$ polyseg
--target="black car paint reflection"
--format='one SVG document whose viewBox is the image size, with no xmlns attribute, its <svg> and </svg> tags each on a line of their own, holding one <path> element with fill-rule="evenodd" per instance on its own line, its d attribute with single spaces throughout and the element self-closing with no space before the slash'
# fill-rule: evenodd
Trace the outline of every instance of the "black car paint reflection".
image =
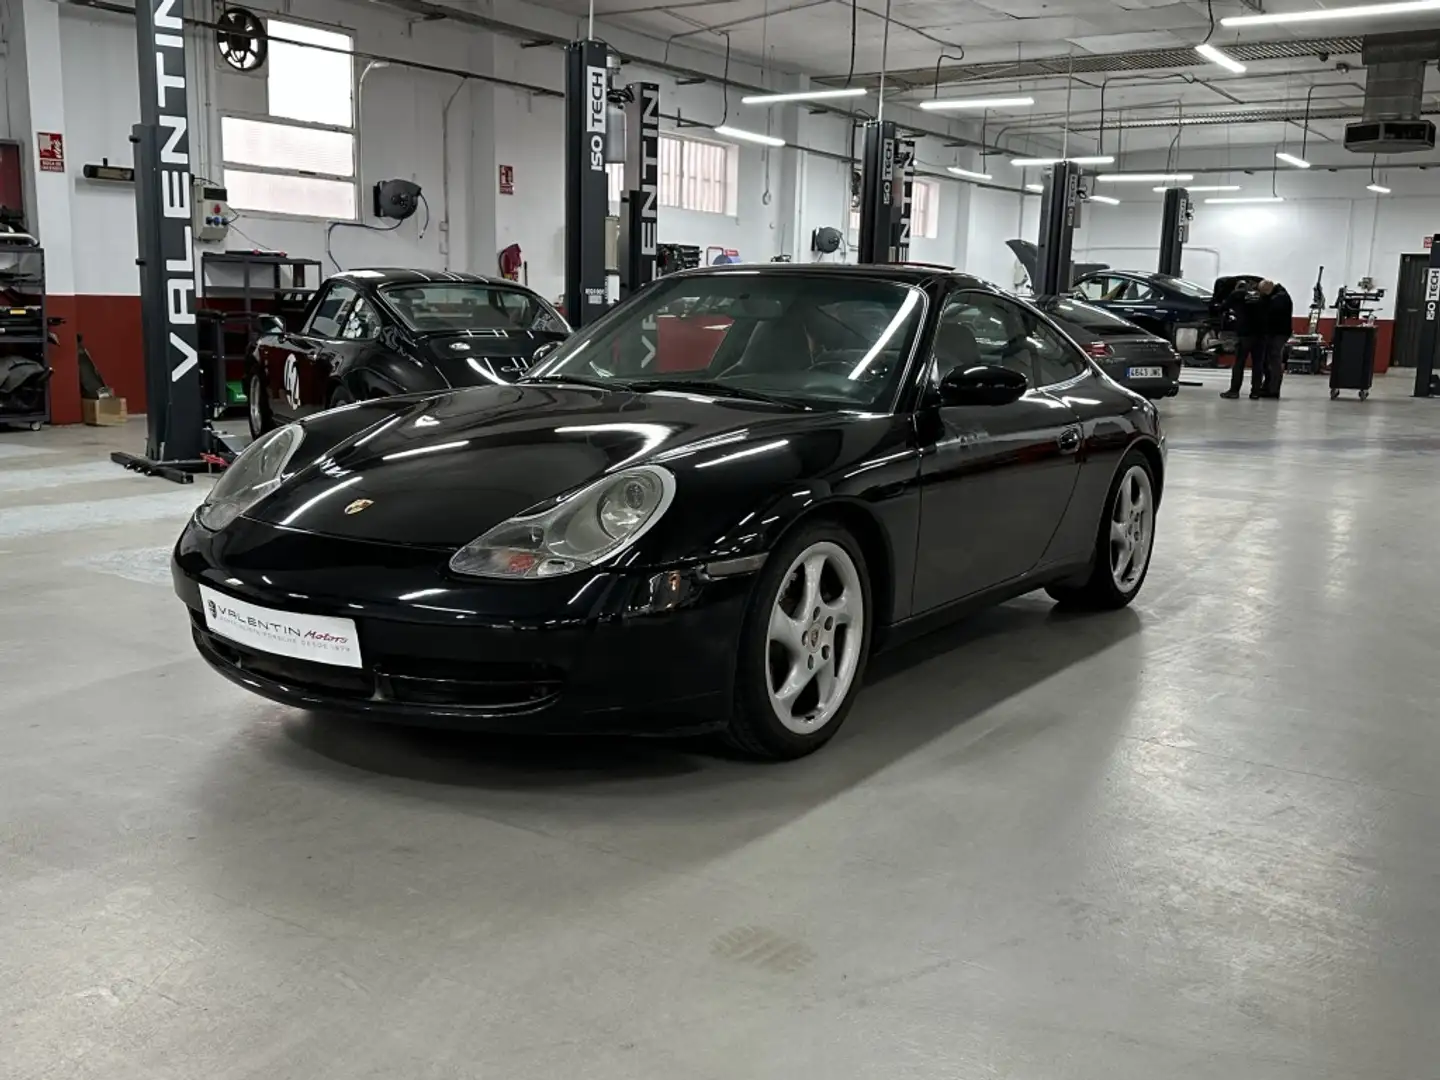
<svg viewBox="0 0 1440 1080">
<path fill-rule="evenodd" d="M 252 349 L 245 373 L 252 434 L 348 402 L 393 395 L 510 382 L 522 376 L 539 356 L 565 339 L 570 329 L 561 315 L 540 296 L 515 282 L 456 272 L 374 269 L 343 272 L 326 279 L 291 331 L 272 318 Z M 426 295 L 437 294 L 423 315 L 416 312 Z M 446 299 L 455 314 L 445 314 Z"/>
<path fill-rule="evenodd" d="M 197 647 L 214 668 L 248 688 L 278 701 L 424 723 L 518 730 L 688 731 L 721 728 L 730 714 L 736 679 L 736 648 L 759 567 L 787 533 L 819 514 L 843 523 L 861 545 L 871 585 L 877 647 L 957 614 L 1073 575 L 1090 565 L 1103 506 L 1122 455 L 1138 446 L 1163 470 L 1162 442 L 1153 405 L 1111 383 L 1034 308 L 970 276 L 917 267 L 780 266 L 711 268 L 665 279 L 652 288 L 683 289 L 687 279 L 747 273 L 757 289 L 783 291 L 797 275 L 825 285 L 870 281 L 900 285 L 923 299 L 907 309 L 919 322 L 867 408 L 815 399 L 804 405 L 718 381 L 711 394 L 676 375 L 676 390 L 568 382 L 564 368 L 576 354 L 619 355 L 596 344 L 631 317 L 638 296 L 574 338 L 520 383 L 365 401 L 309 417 L 293 473 L 280 488 L 217 533 L 192 521 L 174 551 L 174 585 L 190 610 Z M 675 476 L 675 503 L 641 540 L 608 563 L 553 578 L 515 581 L 467 578 L 448 568 L 452 553 L 499 523 L 552 502 L 597 477 L 638 462 L 660 466 Z M 972 334 L 955 354 L 937 332 L 943 314 L 980 298 L 1031 329 L 1000 360 L 1039 371 L 1041 339 L 1070 376 L 999 404 L 943 404 L 937 394 L 940 361 L 986 366 Z M 356 620 L 365 669 L 343 670 L 256 654 L 207 630 L 198 586 L 267 607 Z M 834 365 L 833 350 L 817 342 L 816 369 Z M 356 499 L 369 503 L 362 513 L 345 512 Z"/>
</svg>

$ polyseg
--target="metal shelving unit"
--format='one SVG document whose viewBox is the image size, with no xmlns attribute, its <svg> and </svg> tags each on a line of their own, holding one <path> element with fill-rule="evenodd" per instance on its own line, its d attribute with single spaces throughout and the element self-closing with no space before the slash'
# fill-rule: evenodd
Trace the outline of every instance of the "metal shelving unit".
<svg viewBox="0 0 1440 1080">
<path fill-rule="evenodd" d="M 19 354 L 37 361 L 49 372 L 50 366 L 48 352 L 50 319 L 47 312 L 44 250 L 40 246 L 0 246 L 0 354 Z M 51 420 L 50 379 L 46 377 L 41 408 L 10 412 L 0 401 L 0 425 L 25 425 L 36 431 Z"/>
</svg>

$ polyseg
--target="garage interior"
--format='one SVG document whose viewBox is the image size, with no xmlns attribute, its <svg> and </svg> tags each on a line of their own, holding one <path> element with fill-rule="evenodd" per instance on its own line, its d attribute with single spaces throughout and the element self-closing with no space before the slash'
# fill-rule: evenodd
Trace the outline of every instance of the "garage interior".
<svg viewBox="0 0 1440 1080">
<path fill-rule="evenodd" d="M 197 656 L 171 585 L 170 548 L 215 477 L 179 484 L 119 467 L 111 453 L 145 454 L 150 424 L 133 178 L 87 175 L 88 165 L 129 166 L 140 105 L 135 17 L 123 4 L 5 0 L 7 136 L 19 187 L 0 196 L 45 250 L 45 311 L 56 319 L 43 427 L 0 424 L 0 1070 L 3 1080 L 186 1077 L 769 1077 L 794 1076 L 1406 1078 L 1434 1073 L 1440 926 L 1439 694 L 1431 641 L 1440 509 L 1425 495 L 1440 448 L 1428 376 L 1436 339 L 1423 288 L 1440 217 L 1433 150 L 1347 150 L 1346 126 L 1373 119 L 1378 62 L 1365 63 L 1366 35 L 1407 34 L 1421 58 L 1406 123 L 1440 112 L 1440 7 L 1313 21 L 1317 0 L 734 1 L 716 5 L 322 0 L 244 7 L 265 29 L 262 62 L 219 4 L 184 4 L 192 172 L 228 195 L 214 238 L 193 240 L 200 301 L 238 288 L 223 254 L 280 253 L 317 275 L 370 266 L 513 274 L 557 305 L 567 297 L 565 43 L 595 37 L 624 57 L 623 78 L 660 87 L 659 242 L 712 261 L 857 261 L 864 124 L 882 111 L 915 146 L 907 260 L 955 267 L 1026 296 L 1030 277 L 1006 241 L 1040 243 L 1051 167 L 1018 160 L 1088 160 L 1072 261 L 1153 272 L 1161 255 L 1165 188 L 1190 192 L 1182 277 L 1199 283 L 1249 273 L 1285 284 L 1302 334 L 1314 281 L 1327 295 L 1312 330 L 1335 339 L 1340 286 L 1366 300 L 1375 374 L 1368 400 L 1332 395 L 1323 374 L 1287 376 L 1281 401 L 1224 401 L 1227 357 L 1185 367 L 1178 394 L 1158 402 L 1170 455 L 1149 584 L 1131 608 L 1082 620 L 1031 594 L 878 657 L 843 731 L 818 755 L 760 766 L 700 741 L 506 737 L 387 726 L 267 704 L 216 677 Z M 84 425 L 81 345 L 130 419 Z M 426 202 L 394 223 L 370 212 L 375 182 L 416 183 Z M 746 95 L 864 89 L 862 94 L 747 106 Z M 244 404 L 217 416 L 215 429 L 244 443 Z M 349 122 L 310 119 L 332 97 Z"/>
</svg>

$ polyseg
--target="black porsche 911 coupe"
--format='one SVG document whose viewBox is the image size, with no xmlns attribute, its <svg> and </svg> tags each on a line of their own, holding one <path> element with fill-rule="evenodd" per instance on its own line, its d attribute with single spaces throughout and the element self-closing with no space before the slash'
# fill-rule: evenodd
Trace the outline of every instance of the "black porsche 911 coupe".
<svg viewBox="0 0 1440 1080">
<path fill-rule="evenodd" d="M 251 433 L 258 436 L 276 424 L 353 401 L 393 395 L 510 382 L 526 372 L 537 357 L 566 338 L 571 330 L 562 316 L 540 296 L 515 282 L 463 273 L 396 269 L 366 269 L 337 273 L 321 285 L 303 316 L 299 332 L 288 332 L 277 317 L 263 329 L 247 365 L 246 382 Z"/>
<path fill-rule="evenodd" d="M 1044 312 L 1116 382 L 1153 400 L 1178 394 L 1182 361 L 1172 344 L 1165 339 L 1096 306 L 1064 297 L 1049 296 L 1035 299 L 1034 303 Z"/>
<path fill-rule="evenodd" d="M 524 731 L 721 732 L 757 757 L 796 758 L 826 743 L 846 717 L 872 651 L 971 609 L 1042 587 L 1061 603 L 1098 609 L 1128 605 L 1145 581 L 1164 478 L 1164 443 L 1154 405 L 1113 383 L 1040 311 L 968 275 L 911 266 L 774 265 L 707 268 L 663 278 L 570 338 L 517 383 L 362 401 L 306 418 L 263 435 L 223 474 L 176 544 L 172 575 L 202 657 L 232 681 L 277 702 L 407 722 Z"/>
</svg>

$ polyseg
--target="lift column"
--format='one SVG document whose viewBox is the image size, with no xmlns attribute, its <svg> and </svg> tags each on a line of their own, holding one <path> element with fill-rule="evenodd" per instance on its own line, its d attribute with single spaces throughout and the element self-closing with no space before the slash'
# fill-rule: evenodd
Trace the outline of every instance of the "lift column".
<svg viewBox="0 0 1440 1080">
<path fill-rule="evenodd" d="M 622 300 L 657 278 L 658 214 L 659 85 L 642 81 L 626 86 L 625 123 L 625 154 L 624 175 L 626 187 L 619 239 L 620 295 Z"/>
<path fill-rule="evenodd" d="M 572 326 L 582 327 L 604 313 L 607 307 L 605 233 L 608 202 L 606 151 L 608 87 L 608 46 L 597 40 L 572 41 L 566 48 L 565 239 L 565 315 Z"/>
<path fill-rule="evenodd" d="M 1414 397 L 1430 397 L 1440 393 L 1436 377 L 1440 375 L 1440 327 L 1440 232 L 1432 238 L 1424 288 L 1423 311 L 1413 393 Z"/>
<path fill-rule="evenodd" d="M 905 200 L 905 186 L 895 122 L 889 121 L 869 121 L 863 127 L 862 174 L 859 239 L 857 259 L 860 263 L 883 264 L 901 261 L 900 244 L 902 237 L 900 226 L 902 204 Z M 908 222 L 902 238 L 908 250 Z"/>
<path fill-rule="evenodd" d="M 897 201 L 896 211 L 892 215 L 891 246 L 894 262 L 908 261 L 911 238 L 912 212 L 915 171 L 915 141 L 910 139 L 898 139 L 897 144 L 894 195 Z"/>
<path fill-rule="evenodd" d="M 1052 166 L 1045 178 L 1041 202 L 1036 273 L 1032 286 L 1036 296 L 1056 295 L 1068 292 L 1071 284 L 1073 231 L 1080 225 L 1080 168 L 1070 161 L 1061 161 Z"/>
<path fill-rule="evenodd" d="M 130 134 L 134 149 L 142 335 L 147 397 L 147 446 L 144 460 L 128 455 L 115 456 L 116 461 L 148 472 L 167 473 L 199 466 L 205 427 L 194 303 L 196 279 L 190 200 L 192 185 L 189 157 L 187 71 L 183 34 L 184 0 L 140 0 L 136 7 L 140 118 Z M 168 478 L 188 481 L 184 473 Z"/>
<path fill-rule="evenodd" d="M 1183 248 L 1189 237 L 1189 225 L 1194 213 L 1188 190 L 1184 188 L 1171 188 L 1164 192 L 1158 269 L 1159 273 L 1173 277 L 1182 277 Z"/>
</svg>

